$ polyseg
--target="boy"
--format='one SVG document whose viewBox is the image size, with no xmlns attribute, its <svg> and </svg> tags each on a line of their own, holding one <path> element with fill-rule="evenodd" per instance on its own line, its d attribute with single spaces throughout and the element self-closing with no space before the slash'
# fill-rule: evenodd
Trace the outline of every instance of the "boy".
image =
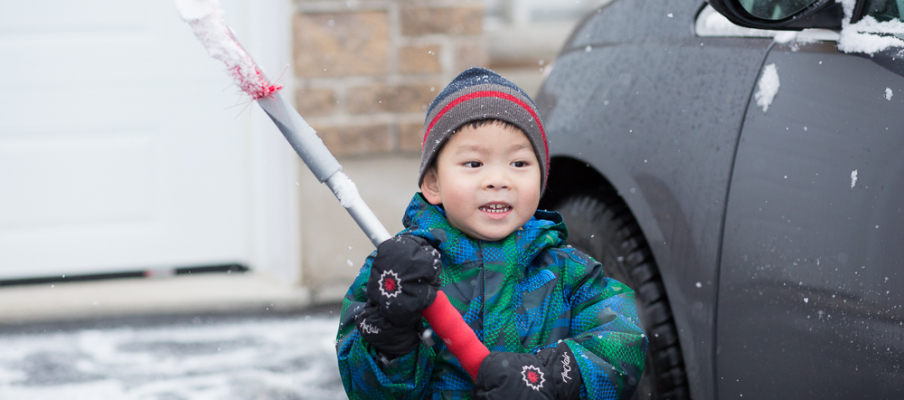
<svg viewBox="0 0 904 400">
<path fill-rule="evenodd" d="M 350 398 L 525 399 L 630 398 L 641 375 L 647 342 L 635 310 L 633 290 L 602 275 L 601 264 L 565 243 L 567 232 L 559 214 L 536 210 L 548 175 L 548 154 L 545 134 L 535 104 L 520 88 L 489 70 L 472 68 L 459 75 L 438 95 L 428 110 L 419 179 L 420 189 L 405 212 L 403 232 L 383 244 L 368 258 L 344 300 L 336 346 L 344 388 Z M 418 313 L 431 303 L 440 288 L 491 353 L 482 362 L 474 380 L 441 341 L 433 335 Z"/>
</svg>

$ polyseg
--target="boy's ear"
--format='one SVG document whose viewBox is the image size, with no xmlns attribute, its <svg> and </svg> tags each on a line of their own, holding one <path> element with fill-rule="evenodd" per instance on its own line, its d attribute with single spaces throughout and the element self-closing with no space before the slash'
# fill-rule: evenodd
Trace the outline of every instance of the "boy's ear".
<svg viewBox="0 0 904 400">
<path fill-rule="evenodd" d="M 440 190 L 435 166 L 434 168 L 430 168 L 426 171 L 421 184 L 421 191 L 428 202 L 433 205 L 437 205 L 441 204 Z"/>
</svg>

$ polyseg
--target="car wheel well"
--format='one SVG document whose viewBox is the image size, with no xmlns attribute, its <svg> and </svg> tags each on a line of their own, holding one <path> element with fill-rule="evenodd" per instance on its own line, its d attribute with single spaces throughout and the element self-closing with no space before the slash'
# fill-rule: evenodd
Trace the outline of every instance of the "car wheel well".
<svg viewBox="0 0 904 400">
<path fill-rule="evenodd" d="M 572 196 L 582 194 L 592 195 L 596 197 L 618 193 L 609 181 L 587 163 L 573 158 L 565 157 L 555 157 L 550 160 L 549 176 L 546 190 L 539 204 L 540 209 L 551 209 L 563 199 Z"/>
<path fill-rule="evenodd" d="M 551 163 L 549 184 L 540 207 L 562 212 L 569 230 L 568 243 L 592 256 L 600 262 L 607 275 L 630 286 L 635 292 L 639 314 L 644 324 L 649 340 L 646 370 L 634 399 L 685 399 L 690 397 L 685 365 L 671 308 L 658 266 L 655 261 L 647 241 L 632 212 L 613 186 L 599 173 L 586 163 L 570 158 L 557 158 Z"/>
</svg>

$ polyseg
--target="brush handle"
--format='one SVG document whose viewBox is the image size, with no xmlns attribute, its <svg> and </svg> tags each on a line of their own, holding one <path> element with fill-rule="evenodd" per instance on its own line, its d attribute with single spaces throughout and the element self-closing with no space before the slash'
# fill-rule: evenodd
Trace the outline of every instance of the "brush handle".
<svg viewBox="0 0 904 400">
<path fill-rule="evenodd" d="M 434 302 L 422 311 L 422 315 L 428 322 L 432 330 L 441 338 L 448 348 L 458 359 L 463 367 L 475 382 L 480 365 L 486 356 L 490 353 L 486 346 L 482 343 L 471 328 L 466 324 L 457 310 L 452 306 L 447 297 L 442 291 L 438 291 Z"/>
<path fill-rule="evenodd" d="M 283 97 L 279 91 L 271 96 L 258 99 L 258 103 L 276 125 L 296 152 L 319 181 L 327 184 L 358 225 L 365 233 L 375 247 L 392 237 L 361 197 L 353 183 L 341 170 L 341 166 L 313 129 Z"/>
</svg>

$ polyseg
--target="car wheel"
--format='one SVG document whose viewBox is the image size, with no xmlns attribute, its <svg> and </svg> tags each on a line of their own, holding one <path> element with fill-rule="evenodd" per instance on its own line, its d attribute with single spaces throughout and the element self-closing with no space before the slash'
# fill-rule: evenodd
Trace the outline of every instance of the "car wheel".
<svg viewBox="0 0 904 400">
<path fill-rule="evenodd" d="M 628 208 L 616 193 L 594 195 L 584 194 L 568 196 L 557 202 L 553 209 L 563 214 L 568 231 L 568 244 L 588 254 L 601 263 L 605 274 L 631 287 L 635 292 L 638 312 L 649 339 L 646 363 L 634 399 L 689 399 L 689 393 L 685 368 L 674 321 L 659 271 L 638 225 Z"/>
</svg>

